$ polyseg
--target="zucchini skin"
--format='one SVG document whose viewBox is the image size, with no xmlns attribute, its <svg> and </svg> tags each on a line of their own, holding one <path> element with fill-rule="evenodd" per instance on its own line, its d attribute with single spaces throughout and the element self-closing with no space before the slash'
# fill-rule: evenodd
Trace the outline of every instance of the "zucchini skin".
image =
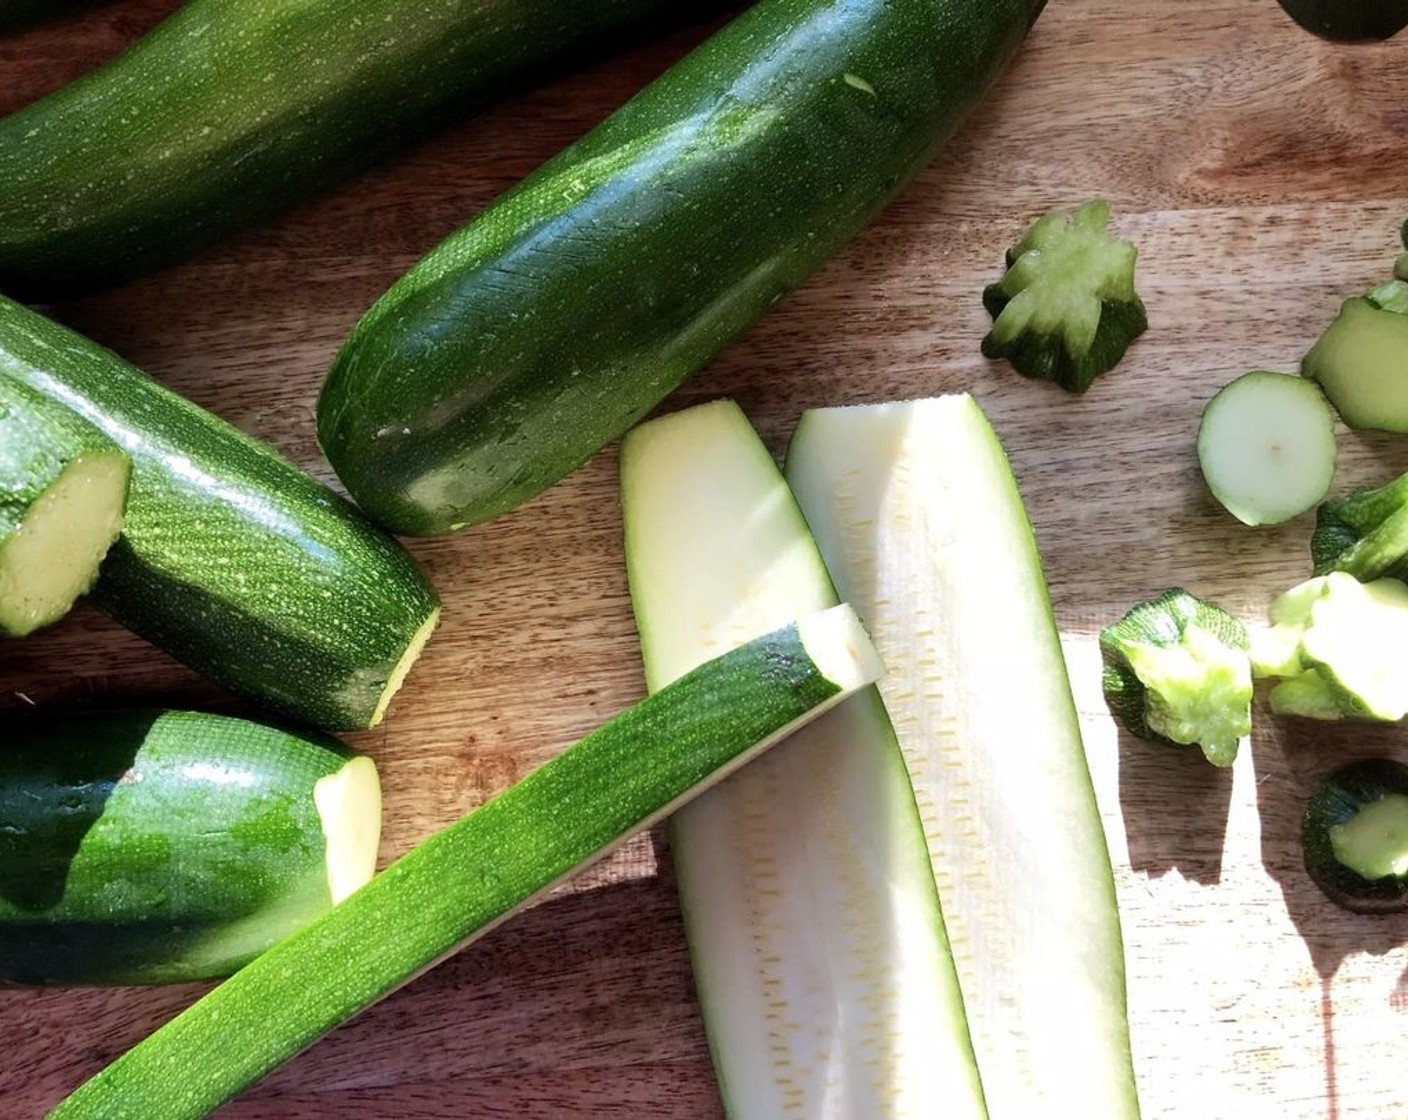
<svg viewBox="0 0 1408 1120">
<path fill-rule="evenodd" d="M 354 329 L 335 361 L 318 403 L 318 432 L 323 448 L 355 500 L 386 527 L 405 534 L 442 534 L 501 515 L 547 488 L 630 427 L 859 231 L 932 156 L 984 97 L 1018 47 L 1041 5 L 1027 0 L 761 0 L 596 128 L 448 238 L 386 292 Z"/>
<path fill-rule="evenodd" d="M 337 740 L 222 716 L 188 712 L 137 711 L 57 715 L 38 713 L 9 720 L 0 757 L 0 982 L 13 984 L 96 985 L 170 983 L 224 976 L 331 907 L 322 827 L 312 794 L 315 781 L 338 771 L 354 756 Z"/>
<path fill-rule="evenodd" d="M 660 0 L 602 0 L 570 4 L 555 0 L 358 0 L 353 18 L 341 0 L 191 0 L 117 59 L 0 122 L 0 290 L 21 298 L 59 297 L 113 285 L 181 260 L 237 230 L 270 217 L 422 135 L 440 114 L 486 105 L 538 73 L 619 41 L 623 32 L 679 7 Z M 690 15 L 721 6 L 723 0 L 688 0 Z"/>
<path fill-rule="evenodd" d="M 90 600 L 114 619 L 218 683 L 292 718 L 328 730 L 364 729 L 378 722 L 389 683 L 438 616 L 437 598 L 403 547 L 368 523 L 351 505 L 262 444 L 168 390 L 111 352 L 37 313 L 0 296 L 0 373 L 74 409 L 127 451 L 134 466 L 124 533 L 108 554 Z"/>
</svg>

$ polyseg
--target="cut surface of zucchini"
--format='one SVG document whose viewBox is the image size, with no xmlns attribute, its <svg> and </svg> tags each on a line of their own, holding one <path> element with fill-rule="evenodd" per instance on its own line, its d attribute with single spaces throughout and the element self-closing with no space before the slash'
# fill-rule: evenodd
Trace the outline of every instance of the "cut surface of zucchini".
<svg viewBox="0 0 1408 1120">
<path fill-rule="evenodd" d="M 1334 475 L 1337 457 L 1333 415 L 1317 385 L 1296 376 L 1257 370 L 1241 376 L 1223 388 L 1209 401 L 1202 416 L 1197 443 L 1200 468 L 1212 494 L 1227 511 L 1248 526 L 1269 525 L 1286 522 L 1314 507 L 1326 495 Z"/>
<path fill-rule="evenodd" d="M 57 480 L 32 504 L 19 530 L 0 542 L 0 633 L 21 637 L 61 617 L 95 582 L 101 561 L 120 533 L 131 465 L 124 453 L 114 450 L 88 453 L 68 465 Z"/>
<path fill-rule="evenodd" d="M 0 375 L 0 636 L 21 637 L 59 619 L 94 585 L 101 562 L 123 528 L 131 470 L 130 459 L 115 443 L 73 411 L 50 400 L 21 383 Z"/>
<path fill-rule="evenodd" d="M 998 1120 L 1098 1116 L 1110 1120 L 1139 1116 L 1128 1029 L 1122 942 L 1112 870 L 1034 536 L 1001 446 L 975 401 L 965 395 L 900 404 L 812 410 L 804 415 L 791 442 L 786 473 L 842 597 L 856 603 L 888 668 L 879 685 L 903 749 L 919 802 L 990 1116 Z"/>
<path fill-rule="evenodd" d="M 789 1116 L 839 1120 L 932 1116 L 982 1118 L 986 1113 L 918 811 L 894 732 L 877 693 L 869 688 L 677 813 L 671 823 L 671 844 L 696 982 L 725 1108 L 732 1120 Z M 761 633 L 796 613 L 834 604 L 836 593 L 795 502 L 770 454 L 736 404 L 720 400 L 636 427 L 623 441 L 621 480 L 628 568 L 648 684 L 656 690 L 723 648 Z"/>
</svg>

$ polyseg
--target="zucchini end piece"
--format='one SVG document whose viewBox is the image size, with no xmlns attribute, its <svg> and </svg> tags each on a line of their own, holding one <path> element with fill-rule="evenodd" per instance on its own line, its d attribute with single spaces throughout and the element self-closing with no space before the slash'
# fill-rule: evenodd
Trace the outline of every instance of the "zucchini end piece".
<svg viewBox="0 0 1408 1120">
<path fill-rule="evenodd" d="M 1283 678 L 1271 691 L 1270 702 L 1273 713 L 1319 719 L 1357 719 L 1394 723 L 1408 714 L 1408 669 L 1403 668 L 1399 652 L 1408 642 L 1408 586 L 1387 577 L 1364 584 L 1342 571 L 1311 579 L 1287 592 L 1271 604 L 1278 654 L 1259 654 L 1257 675 Z"/>
<path fill-rule="evenodd" d="M 1109 231 L 1109 205 L 1097 199 L 1080 207 L 1071 217 L 1053 211 L 1039 219 L 1007 254 L 1007 271 L 1000 281 L 985 288 L 983 303 L 994 322 L 980 349 L 987 359 L 1007 359 L 1020 375 L 1052 382 L 1073 393 L 1084 393 L 1098 376 L 1120 363 L 1129 345 L 1148 328 L 1147 311 L 1134 286 L 1137 248 L 1129 241 L 1113 237 Z"/>
<path fill-rule="evenodd" d="M 1137 606 L 1101 633 L 1100 644 L 1104 666 L 1103 687 L 1111 712 L 1133 735 L 1150 741 L 1199 746 L 1208 761 L 1217 766 L 1230 766 L 1251 726 L 1252 677 L 1248 633 L 1239 621 L 1216 605 L 1202 601 L 1179 587 Z"/>
<path fill-rule="evenodd" d="M 1312 880 L 1334 904 L 1356 913 L 1390 913 L 1408 910 L 1408 768 L 1393 760 L 1380 758 L 1357 761 L 1334 772 L 1308 801 L 1301 826 L 1304 864 Z"/>
<path fill-rule="evenodd" d="M 1339 314 L 1302 360 L 1301 375 L 1318 382 L 1346 425 L 1352 428 L 1408 433 L 1408 316 L 1379 305 L 1366 296 L 1345 300 Z"/>
</svg>

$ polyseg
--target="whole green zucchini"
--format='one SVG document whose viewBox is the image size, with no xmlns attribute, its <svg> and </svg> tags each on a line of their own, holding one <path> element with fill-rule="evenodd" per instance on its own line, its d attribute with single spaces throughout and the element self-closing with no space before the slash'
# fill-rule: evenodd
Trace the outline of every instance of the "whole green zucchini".
<svg viewBox="0 0 1408 1120">
<path fill-rule="evenodd" d="M 380 794 L 375 765 L 327 736 L 294 732 L 229 717 L 187 712 L 126 712 L 53 715 L 41 712 L 7 719 L 0 759 L 0 983 L 105 985 L 178 982 L 228 975 L 369 881 L 374 870 L 380 827 Z"/>
<path fill-rule="evenodd" d="M 0 379 L 0 636 L 20 637 L 60 619 L 97 579 L 100 564 L 121 530 L 131 474 L 131 460 L 110 439 L 69 409 L 17 382 Z"/>
<path fill-rule="evenodd" d="M 299 0 L 190 0 L 121 57 L 0 122 L 0 289 L 16 297 L 61 296 L 117 283 L 183 259 L 235 230 L 262 221 L 420 136 L 437 115 L 490 102 L 535 75 L 611 45 L 659 17 L 678 19 L 680 6 L 660 0 L 495 0 Z M 687 0 L 688 15 L 717 8 L 724 0 Z"/>
<path fill-rule="evenodd" d="M 501 515 L 551 485 L 633 424 L 855 234 L 931 157 L 984 97 L 1022 40 L 1042 0 L 761 0 L 599 126 L 438 246 L 383 296 L 356 327 L 336 359 L 318 404 L 319 439 L 346 487 L 371 516 L 398 532 L 434 535 Z"/>
<path fill-rule="evenodd" d="M 79 413 L 127 452 L 134 465 L 125 529 L 105 561 L 89 599 L 121 623 L 225 687 L 306 723 L 334 731 L 374 727 L 434 626 L 440 609 L 433 592 L 403 547 L 368 523 L 351 505 L 263 445 L 161 386 L 111 352 L 31 310 L 0 296 L 0 375 L 24 384 Z"/>
</svg>

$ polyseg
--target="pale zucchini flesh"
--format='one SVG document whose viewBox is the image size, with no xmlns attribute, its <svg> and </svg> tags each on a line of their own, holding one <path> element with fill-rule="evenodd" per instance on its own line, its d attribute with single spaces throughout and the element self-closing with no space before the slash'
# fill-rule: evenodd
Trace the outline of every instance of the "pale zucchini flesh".
<svg viewBox="0 0 1408 1120">
<path fill-rule="evenodd" d="M 131 469 L 130 459 L 113 443 L 76 414 L 19 383 L 0 377 L 0 636 L 21 637 L 60 619 L 97 579 L 100 564 L 123 527 Z"/>
<path fill-rule="evenodd" d="M 671 842 L 695 977 L 725 1108 L 733 1120 L 986 1116 L 913 790 L 885 710 L 873 688 L 845 703 L 675 815 Z M 723 648 L 762 633 L 793 614 L 834 604 L 836 594 L 801 515 L 773 459 L 735 403 L 722 400 L 652 421 L 629 433 L 622 445 L 622 486 L 628 570 L 649 687 L 657 690 Z"/>
<path fill-rule="evenodd" d="M 1111 867 L 1047 590 L 1030 524 L 1001 446 L 975 401 L 966 395 L 901 404 L 818 410 L 805 414 L 791 443 L 786 473 L 842 597 L 856 603 L 888 667 L 879 685 L 905 754 L 921 810 L 989 1112 L 995 1120 L 1060 1120 L 1077 1115 L 1122 1120 L 1139 1115 L 1127 1021 L 1122 941 Z"/>
<path fill-rule="evenodd" d="M 218 684 L 298 722 L 328 730 L 362 730 L 376 725 L 439 618 L 439 600 L 410 555 L 339 496 L 266 446 L 167 389 L 105 348 L 0 295 L 0 375 L 81 416 L 127 453 L 134 465 L 124 532 L 108 554 L 89 600 L 111 617 Z"/>
<path fill-rule="evenodd" d="M 85 1084 L 50 1113 L 53 1119 L 195 1120 L 249 1086 L 346 1020 L 493 927 L 566 877 L 664 816 L 804 724 L 878 678 L 882 666 L 852 610 L 841 607 L 784 627 L 701 666 L 627 711 L 468 816 L 426 840 L 314 923 L 272 948 Z"/>
</svg>

